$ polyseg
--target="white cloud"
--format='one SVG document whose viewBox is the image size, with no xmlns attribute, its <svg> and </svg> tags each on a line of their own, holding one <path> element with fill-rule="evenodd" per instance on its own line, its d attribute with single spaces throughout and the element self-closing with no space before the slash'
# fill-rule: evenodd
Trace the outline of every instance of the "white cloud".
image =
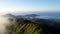
<svg viewBox="0 0 60 34">
<path fill-rule="evenodd" d="M 22 12 L 33 11 L 60 11 L 60 9 L 56 9 L 55 7 L 55 9 L 49 8 L 19 8 L 13 7 L 7 8 L 9 7 L 6 8 L 2 7 L 4 8 L 0 8 L 0 15 L 12 12 L 16 12 L 21 11 Z"/>
</svg>

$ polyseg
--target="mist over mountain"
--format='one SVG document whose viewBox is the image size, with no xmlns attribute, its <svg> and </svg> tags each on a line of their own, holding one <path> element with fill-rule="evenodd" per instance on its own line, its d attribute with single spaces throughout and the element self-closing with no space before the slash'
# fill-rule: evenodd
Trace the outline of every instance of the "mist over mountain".
<svg viewBox="0 0 60 34">
<path fill-rule="evenodd" d="M 33 12 L 28 14 L 26 13 L 24 15 L 19 13 L 19 15 L 17 15 L 13 13 L 8 13 L 8 14 L 3 15 L 5 19 L 6 17 L 8 17 L 9 23 L 8 25 L 10 24 L 10 21 L 11 21 L 12 25 L 11 25 L 12 27 L 10 27 L 8 26 L 9 28 L 7 29 L 7 34 L 9 32 L 9 33 L 16 33 L 19 34 L 19 33 L 23 33 L 29 31 L 28 33 L 30 32 L 29 30 L 31 29 L 32 26 L 34 26 L 33 28 L 35 28 L 35 30 L 30 30 L 34 32 L 34 31 L 40 32 L 36 30 L 37 29 L 40 30 L 39 28 L 42 28 L 43 30 L 42 31 L 44 31 L 46 33 L 47 30 L 47 33 L 52 33 L 52 34 L 56 32 L 56 33 L 60 33 L 60 19 L 56 19 L 55 16 L 60 18 L 59 15 L 60 13 L 59 12 Z M 50 19 L 50 18 L 55 18 L 55 19 Z M 43 18 L 43 19 L 39 19 L 39 18 Z M 31 26 L 27 25 L 30 24 Z M 30 28 L 27 30 L 26 29 L 28 28 Z M 38 19 L 35 19 L 37 17 Z M 18 28 L 19 30 L 16 29 Z M 48 20 L 47 18 L 49 18 Z M 37 25 L 35 26 L 35 24 Z M 20 24 L 21 26 L 19 26 Z M 21 30 L 20 28 L 22 28 Z M 26 29 L 24 29 L 25 27 Z M 10 30 L 10 31 L 8 31 L 8 30 Z M 57 30 L 58 32 L 56 32 Z M 26 31 L 23 30 L 26 30 Z M 42 17 L 42 16 L 44 16 Z M 18 18 L 16 19 L 16 18 Z M 32 18 L 34 18 L 32 19 Z M 17 32 L 17 31 L 19 31 Z M 54 32 L 52 33 L 52 32 Z M 17 13 L 18 14 L 18 13 Z M 9 19 L 10 18 L 10 19 Z M 13 19 L 12 19 L 13 18 Z M 46 18 L 46 19 L 45 18 Z M 4 19 L 3 20 L 4 20 Z M 31 20 L 30 19 L 31 19 Z M 4 23 L 3 23 L 4 24 Z M 7 24 L 7 23 L 6 23 Z M 33 25 L 34 24 L 34 25 Z M 28 27 L 27 26 L 28 26 Z M 27 28 L 26 27 L 27 27 Z M 36 27 L 36 28 L 35 27 Z M 4 29 L 5 29 L 5 28 Z M 10 28 L 10 29 L 9 29 Z M 10 29 L 11 29 L 11 30 Z M 14 31 L 14 32 L 13 32 Z M 22 31 L 22 32 L 21 31 Z M 24 32 L 23 31 L 24 31 Z"/>
<path fill-rule="evenodd" d="M 21 18 L 26 19 L 30 19 L 28 20 L 38 17 L 36 16 L 41 16 L 37 14 L 32 14 L 20 15 L 14 15 L 9 13 L 2 16 L 7 17 L 13 19 L 17 19 Z"/>
<path fill-rule="evenodd" d="M 53 11 L 49 12 L 51 11 L 46 12 L 40 11 L 36 11 L 28 12 L 30 11 L 26 12 L 21 12 L 23 13 L 19 12 L 12 13 L 10 14 L 19 15 L 27 15 L 32 14 L 36 14 L 41 15 L 37 18 L 55 18 L 53 19 L 57 18 L 60 18 L 60 12 L 58 11 L 53 12 L 55 11 Z"/>
</svg>

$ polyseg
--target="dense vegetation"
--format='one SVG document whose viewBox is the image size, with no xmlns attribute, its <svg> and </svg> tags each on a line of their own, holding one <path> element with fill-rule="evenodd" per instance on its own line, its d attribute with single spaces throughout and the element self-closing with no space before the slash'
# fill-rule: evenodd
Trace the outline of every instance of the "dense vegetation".
<svg viewBox="0 0 60 34">
<path fill-rule="evenodd" d="M 58 25 L 59 27 L 60 23 L 59 26 L 56 22 L 57 25 L 53 25 L 53 26 L 48 25 L 44 22 L 47 22 L 43 19 L 39 20 L 41 19 L 30 20 L 24 19 L 17 19 L 15 24 L 8 26 L 7 25 L 7 30 L 6 34 L 55 34 L 60 33 L 60 28 L 56 28 L 54 27 Z"/>
</svg>

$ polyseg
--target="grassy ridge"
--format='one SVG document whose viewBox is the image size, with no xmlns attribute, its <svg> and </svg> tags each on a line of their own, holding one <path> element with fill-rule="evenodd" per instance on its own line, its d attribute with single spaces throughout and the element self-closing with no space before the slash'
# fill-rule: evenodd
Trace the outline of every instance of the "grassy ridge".
<svg viewBox="0 0 60 34">
<path fill-rule="evenodd" d="M 26 20 L 22 19 L 18 19 L 15 24 L 12 25 L 7 27 L 7 31 L 6 34 L 40 34 L 42 32 L 42 28 L 41 28 L 39 24 L 38 26 L 38 24 L 31 21 Z"/>
<path fill-rule="evenodd" d="M 60 23 L 59 25 L 60 21 L 60 20 L 56 20 L 53 22 L 52 20 L 51 24 L 49 20 L 48 19 L 46 23 L 46 20 L 42 19 L 38 20 L 40 19 L 34 20 L 27 20 L 21 19 L 17 19 L 15 24 L 8 26 L 7 25 L 7 30 L 6 34 L 55 34 L 59 33 L 60 34 Z M 49 22 L 48 23 L 48 21 L 49 21 Z M 56 21 L 56 22 L 55 23 L 55 21 Z"/>
</svg>

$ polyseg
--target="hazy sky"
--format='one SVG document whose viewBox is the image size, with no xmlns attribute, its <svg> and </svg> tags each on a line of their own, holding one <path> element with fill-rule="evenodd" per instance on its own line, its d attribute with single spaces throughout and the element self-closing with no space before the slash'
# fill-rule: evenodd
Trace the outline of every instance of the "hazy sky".
<svg viewBox="0 0 60 34">
<path fill-rule="evenodd" d="M 10 12 L 20 11 L 24 12 L 25 11 L 51 11 L 49 10 L 54 11 L 60 11 L 60 0 L 0 0 L 0 14 L 2 14 Z"/>
</svg>

